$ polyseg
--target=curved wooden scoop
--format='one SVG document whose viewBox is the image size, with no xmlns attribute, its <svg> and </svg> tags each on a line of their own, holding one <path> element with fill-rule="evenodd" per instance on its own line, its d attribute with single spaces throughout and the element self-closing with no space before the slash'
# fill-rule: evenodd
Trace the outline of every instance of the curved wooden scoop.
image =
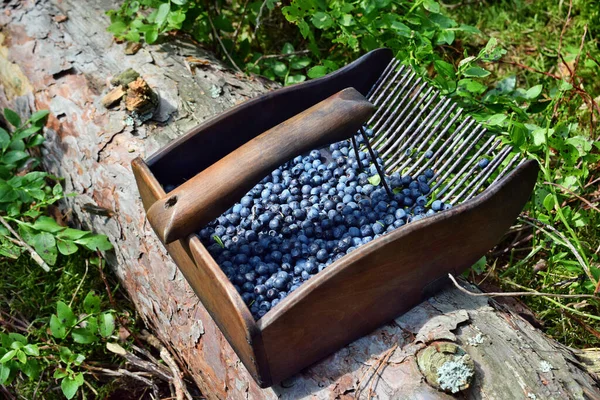
<svg viewBox="0 0 600 400">
<path fill-rule="evenodd" d="M 299 114 L 287 120 L 249 141 L 155 202 L 147 211 L 148 220 L 160 239 L 167 244 L 191 234 L 219 216 L 229 208 L 269 173 L 280 165 L 296 156 L 316 148 L 351 137 L 374 112 L 375 107 L 353 88 L 347 88 L 328 98 Z"/>
</svg>

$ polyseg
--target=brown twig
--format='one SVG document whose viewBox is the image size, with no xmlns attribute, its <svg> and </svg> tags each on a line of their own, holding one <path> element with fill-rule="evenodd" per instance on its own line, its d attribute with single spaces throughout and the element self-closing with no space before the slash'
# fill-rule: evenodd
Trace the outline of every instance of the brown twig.
<svg viewBox="0 0 600 400">
<path fill-rule="evenodd" d="M 191 395 L 187 389 L 186 386 L 181 377 L 181 373 L 175 361 L 171 356 L 169 352 L 156 337 L 145 330 L 142 330 L 140 337 L 158 350 L 162 360 L 165 362 L 172 372 L 172 382 L 175 387 L 176 395 L 177 400 L 183 400 L 184 396 L 189 400 L 193 400 Z"/>
<path fill-rule="evenodd" d="M 397 342 L 393 347 L 388 350 L 380 360 L 379 364 L 376 369 L 371 380 L 371 382 L 369 386 L 368 397 L 370 400 L 372 397 L 372 388 L 374 383 L 377 376 L 380 376 L 380 369 L 382 370 L 385 365 L 387 365 L 388 360 L 389 360 L 394 352 L 398 347 L 398 346 Z"/>
<path fill-rule="evenodd" d="M 531 296 L 553 297 L 558 298 L 590 298 L 600 300 L 600 296 L 581 294 L 582 295 L 577 294 L 573 295 L 567 294 L 562 294 L 544 293 L 533 290 L 532 291 L 518 292 L 494 292 L 478 293 L 472 292 L 459 285 L 457 281 L 453 275 L 449 273 L 448 276 L 451 280 L 457 289 L 464 293 L 474 297 L 508 297 Z"/>
<path fill-rule="evenodd" d="M 559 43 L 558 47 L 557 52 L 560 55 L 562 47 L 563 38 L 566 31 L 567 27 L 570 22 L 571 18 L 570 19 L 573 4 L 572 0 L 570 0 L 569 3 L 569 7 L 566 19 L 561 32 L 559 39 Z"/>
<path fill-rule="evenodd" d="M 15 239 L 19 241 L 19 245 L 27 249 L 31 256 L 34 261 L 46 272 L 50 272 L 50 268 L 46 262 L 42 258 L 30 245 L 26 243 L 2 216 L 0 216 L 0 221 L 9 231 Z"/>
<path fill-rule="evenodd" d="M 574 315 L 565 310 L 561 310 L 562 314 L 563 313 L 568 317 L 573 320 L 591 334 L 597 338 L 600 339 L 600 332 L 599 332 Z"/>
<path fill-rule="evenodd" d="M 239 34 L 242 24 L 243 26 L 243 21 L 246 15 L 247 11 L 247 6 L 250 0 L 246 0 L 244 4 L 242 13 L 239 24 L 237 26 L 233 36 L 232 43 L 233 41 L 233 43 L 234 48 L 237 43 L 238 34 Z"/>
<path fill-rule="evenodd" d="M 220 37 L 214 25 L 211 17 L 209 11 L 207 14 L 210 25 L 212 29 L 214 35 L 222 49 L 225 54 L 234 67 L 241 73 L 243 73 L 243 72 L 237 65 L 227 50 Z"/>
<path fill-rule="evenodd" d="M 101 252 L 97 249 L 97 254 L 99 259 L 98 263 L 98 267 L 101 278 L 105 286 L 109 300 L 110 303 L 113 308 L 113 309 L 117 310 L 118 308 L 114 298 L 108 282 L 104 273 L 103 268 L 104 259 L 102 256 Z"/>
<path fill-rule="evenodd" d="M 290 57 L 297 55 L 310 53 L 310 50 L 299 50 L 301 51 L 297 51 L 285 54 L 281 54 L 263 55 L 258 58 L 253 64 L 253 66 L 256 66 L 261 60 L 274 58 L 278 59 Z"/>
</svg>

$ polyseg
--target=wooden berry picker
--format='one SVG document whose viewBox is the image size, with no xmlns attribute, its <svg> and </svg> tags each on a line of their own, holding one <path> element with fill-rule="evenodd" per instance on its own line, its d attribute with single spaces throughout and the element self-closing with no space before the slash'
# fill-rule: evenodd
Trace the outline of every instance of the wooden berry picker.
<svg viewBox="0 0 600 400">
<path fill-rule="evenodd" d="M 250 373 L 263 388 L 273 385 L 412 308 L 444 285 L 448 273 L 459 274 L 488 251 L 510 226 L 531 194 L 539 167 L 499 140 L 396 60 L 387 49 L 372 51 L 353 63 L 325 77 L 272 92 L 241 104 L 192 130 L 145 161 L 134 159 L 133 168 L 149 222 Z"/>
</svg>

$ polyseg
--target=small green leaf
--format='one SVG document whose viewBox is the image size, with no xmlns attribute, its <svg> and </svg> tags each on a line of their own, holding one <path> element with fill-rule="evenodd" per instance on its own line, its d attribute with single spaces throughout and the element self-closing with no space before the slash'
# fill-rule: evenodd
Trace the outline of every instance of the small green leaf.
<svg viewBox="0 0 600 400">
<path fill-rule="evenodd" d="M 158 30 L 156 27 L 153 29 L 151 29 L 145 32 L 144 36 L 145 40 L 148 44 L 152 44 L 152 43 L 156 42 L 156 41 L 158 37 Z"/>
<path fill-rule="evenodd" d="M 66 229 L 60 232 L 57 236 L 64 239 L 75 240 L 80 239 L 87 235 L 89 232 L 71 228 L 66 228 Z"/>
<path fill-rule="evenodd" d="M 113 315 L 109 312 L 105 312 L 99 316 L 98 325 L 99 333 L 104 337 L 111 336 L 115 328 L 115 320 Z"/>
<path fill-rule="evenodd" d="M 0 385 L 4 385 L 5 383 L 8 379 L 10 375 L 11 371 L 11 363 L 0 363 Z"/>
<path fill-rule="evenodd" d="M 41 232 L 35 235 L 34 235 L 30 244 L 34 247 L 37 253 L 50 265 L 54 265 L 56 261 L 57 257 L 57 250 L 55 237 L 51 233 L 47 232 Z"/>
<path fill-rule="evenodd" d="M 446 44 L 450 45 L 454 42 L 455 38 L 455 34 L 453 30 L 444 30 L 440 32 L 439 33 L 437 37 L 436 44 L 440 45 L 441 44 Z"/>
<path fill-rule="evenodd" d="M 287 42 L 283 45 L 281 54 L 290 54 L 294 52 L 295 51 L 294 47 L 291 43 Z"/>
<path fill-rule="evenodd" d="M 73 312 L 69 306 L 62 301 L 57 301 L 57 315 L 61 323 L 62 324 L 68 327 L 74 326 L 76 322 L 76 318 Z"/>
<path fill-rule="evenodd" d="M 16 352 L 16 356 L 20 363 L 22 364 L 26 364 L 27 362 L 27 357 L 25 353 L 21 350 L 17 350 Z"/>
<path fill-rule="evenodd" d="M 438 3 L 436 1 L 432 0 L 424 0 L 423 2 L 423 6 L 426 10 L 431 12 L 438 13 L 440 12 L 440 7 Z"/>
<path fill-rule="evenodd" d="M 312 79 L 321 77 L 326 75 L 328 70 L 328 68 L 324 66 L 315 66 L 311 68 L 310 68 L 307 73 L 308 77 Z"/>
<path fill-rule="evenodd" d="M 89 314 L 97 313 L 99 311 L 101 302 L 99 297 L 94 291 L 90 291 L 86 296 L 83 302 L 84 311 Z"/>
<path fill-rule="evenodd" d="M 543 87 L 542 85 L 536 85 L 529 89 L 525 92 L 524 97 L 529 100 L 535 99 L 536 98 L 541 94 Z"/>
<path fill-rule="evenodd" d="M 119 36 L 125 32 L 128 28 L 128 27 L 122 20 L 118 20 L 114 22 L 107 28 L 107 31 L 112 33 L 116 36 Z"/>
<path fill-rule="evenodd" d="M 53 378 L 58 379 L 62 378 L 68 375 L 66 371 L 62 369 L 58 368 L 54 371 L 53 376 Z"/>
<path fill-rule="evenodd" d="M 555 203 L 554 198 L 554 196 L 550 193 L 544 198 L 543 203 L 543 205 L 545 209 L 549 212 L 551 212 L 554 208 Z"/>
<path fill-rule="evenodd" d="M 476 262 L 476 263 L 471 266 L 471 269 L 477 274 L 481 274 L 485 271 L 486 263 L 487 261 L 485 256 L 483 256 L 483 257 Z"/>
<path fill-rule="evenodd" d="M 272 68 L 275 74 L 280 77 L 285 77 L 288 72 L 288 68 L 286 64 L 280 61 L 275 61 Z"/>
<path fill-rule="evenodd" d="M 21 131 L 15 132 L 17 133 L 13 136 L 13 140 L 20 140 L 25 139 L 31 136 L 42 129 L 38 126 L 32 126 L 28 128 Z"/>
<path fill-rule="evenodd" d="M 470 67 L 463 72 L 463 75 L 467 77 L 479 77 L 481 78 L 490 75 L 490 72 L 482 68 L 478 67 Z"/>
<path fill-rule="evenodd" d="M 290 60 L 290 68 L 298 70 L 301 69 L 306 68 L 311 63 L 311 59 L 307 57 L 301 57 L 303 58 L 298 58 Z"/>
<path fill-rule="evenodd" d="M 1 358 L 0 359 L 0 364 L 3 364 L 11 360 L 15 355 L 17 351 L 18 350 L 11 350 L 4 354 L 5 355 Z"/>
<path fill-rule="evenodd" d="M 3 151 L 7 149 L 10 143 L 10 136 L 7 131 L 0 127 L 0 147 L 2 150 Z"/>
<path fill-rule="evenodd" d="M 50 322 L 50 329 L 52 336 L 57 337 L 55 338 L 63 339 L 66 335 L 66 325 L 62 324 L 60 320 L 57 316 L 53 314 L 51 317 Z"/>
<path fill-rule="evenodd" d="M 66 376 L 62 379 L 61 384 L 61 388 L 63 393 L 67 399 L 70 399 L 74 397 L 78 389 L 83 383 L 83 381 L 79 384 L 78 380 L 74 379 L 69 376 Z"/>
<path fill-rule="evenodd" d="M 21 121 L 20 117 L 17 113 L 12 110 L 5 108 L 4 111 L 4 115 L 7 121 L 16 128 L 19 128 L 21 125 Z"/>
<path fill-rule="evenodd" d="M 91 235 L 83 237 L 79 239 L 75 240 L 75 243 L 80 244 L 84 246 L 93 251 L 99 250 L 101 251 L 105 251 L 109 250 L 113 248 L 112 244 L 109 242 L 107 236 L 99 234 L 91 234 Z"/>
<path fill-rule="evenodd" d="M 381 178 L 379 175 L 379 173 L 368 178 L 368 182 L 374 186 L 378 186 L 381 182 Z"/>
<path fill-rule="evenodd" d="M 71 335 L 75 343 L 86 344 L 92 343 L 98 340 L 98 338 L 91 332 L 88 329 L 84 328 L 76 328 L 72 330 Z"/>
<path fill-rule="evenodd" d="M 310 28 L 307 22 L 303 20 L 301 20 L 298 24 L 299 29 L 301 34 L 305 39 L 309 36 L 310 32 Z"/>
<path fill-rule="evenodd" d="M 8 337 L 14 341 L 16 341 L 24 345 L 28 343 L 27 339 L 24 335 L 17 333 L 12 332 L 14 333 L 9 333 Z"/>
<path fill-rule="evenodd" d="M 286 77 L 285 84 L 286 86 L 299 83 L 304 81 L 306 79 L 306 75 L 296 74 L 294 75 L 289 75 Z"/>
<path fill-rule="evenodd" d="M 321 29 L 326 29 L 332 26 L 333 25 L 333 21 L 329 14 L 320 11 L 315 13 L 314 13 L 311 21 L 316 28 Z"/>
<path fill-rule="evenodd" d="M 28 344 L 23 347 L 23 351 L 28 355 L 33 356 L 39 356 L 39 350 L 36 344 Z"/>
<path fill-rule="evenodd" d="M 347 27 L 354 25 L 355 23 L 354 17 L 350 14 L 343 14 L 340 19 L 340 21 L 339 19 L 340 25 Z"/>
<path fill-rule="evenodd" d="M 158 26 L 160 29 L 164 23 L 165 22 L 170 11 L 170 2 L 165 2 L 167 3 L 162 3 L 158 8 L 158 10 L 155 18 L 155 22 Z"/>
<path fill-rule="evenodd" d="M 435 60 L 434 63 L 434 67 L 436 71 L 444 77 L 448 79 L 454 79 L 455 75 L 455 71 L 453 65 L 444 61 L 440 60 Z"/>
<path fill-rule="evenodd" d="M 34 380 L 38 378 L 41 371 L 41 368 L 39 362 L 35 359 L 28 359 L 26 364 L 20 366 L 21 371 L 32 380 Z"/>
<path fill-rule="evenodd" d="M 548 131 L 544 128 L 538 128 L 540 129 L 536 129 L 533 131 L 531 133 L 533 140 L 533 145 L 536 146 L 540 146 L 546 142 L 546 131 Z"/>
<path fill-rule="evenodd" d="M 13 164 L 17 163 L 17 162 L 29 157 L 29 155 L 27 152 L 20 150 L 11 150 L 13 151 L 8 151 L 1 159 L 4 164 Z"/>
<path fill-rule="evenodd" d="M 61 361 L 62 361 L 67 364 L 72 362 L 73 354 L 69 348 L 67 347 L 60 347 L 59 352 Z"/>
<path fill-rule="evenodd" d="M 34 223 L 33 227 L 38 230 L 48 232 L 56 232 L 65 228 L 61 226 L 53 218 L 45 216 L 41 216 Z"/>
<path fill-rule="evenodd" d="M 57 239 L 57 247 L 59 252 L 64 255 L 70 255 L 76 253 L 78 249 L 77 245 L 73 242 L 68 240 L 65 240 Z"/>
<path fill-rule="evenodd" d="M 49 115 L 49 111 L 47 110 L 40 110 L 34 113 L 33 113 L 29 119 L 29 122 L 33 124 L 35 124 L 37 122 L 45 120 L 45 118 Z"/>
<path fill-rule="evenodd" d="M 504 114 L 494 114 L 488 118 L 486 122 L 488 125 L 495 126 L 501 126 L 505 125 L 504 122 L 508 117 Z"/>
</svg>

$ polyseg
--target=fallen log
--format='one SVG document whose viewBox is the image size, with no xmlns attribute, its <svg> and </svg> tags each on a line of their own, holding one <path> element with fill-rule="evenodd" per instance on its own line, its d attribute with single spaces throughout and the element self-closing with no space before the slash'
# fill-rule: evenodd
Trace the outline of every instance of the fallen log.
<svg viewBox="0 0 600 400">
<path fill-rule="evenodd" d="M 66 201 L 79 223 L 109 237 L 116 249 L 106 256 L 146 324 L 152 329 L 209 399 L 266 399 L 311 397 L 333 399 L 355 398 L 404 399 L 453 398 L 429 385 L 417 362 L 424 349 L 454 343 L 462 347 L 473 362 L 475 374 L 469 389 L 458 396 L 475 399 L 572 399 L 600 398 L 596 375 L 589 371 L 590 359 L 550 339 L 513 311 L 488 298 L 473 297 L 450 287 L 409 312 L 278 385 L 264 390 L 256 385 L 148 225 L 129 164 L 137 156 L 146 157 L 202 121 L 238 103 L 273 88 L 273 83 L 231 72 L 193 42 L 177 39 L 137 49 L 115 42 L 106 29 L 109 21 L 103 12 L 114 4 L 109 1 L 42 0 L 6 3 L 0 18 L 0 106 L 14 108 L 25 117 L 38 108 L 51 111 L 44 148 L 44 165 L 51 172 L 64 178 L 65 191 L 78 193 Z M 112 89 L 109 81 L 130 67 L 158 94 L 158 108 L 149 115 L 133 119 L 123 106 L 106 109 L 102 100 Z M 109 212 L 92 213 L 100 208 Z M 111 97 L 109 105 L 119 102 Z M 128 103 L 139 105 L 135 98 Z"/>
</svg>

